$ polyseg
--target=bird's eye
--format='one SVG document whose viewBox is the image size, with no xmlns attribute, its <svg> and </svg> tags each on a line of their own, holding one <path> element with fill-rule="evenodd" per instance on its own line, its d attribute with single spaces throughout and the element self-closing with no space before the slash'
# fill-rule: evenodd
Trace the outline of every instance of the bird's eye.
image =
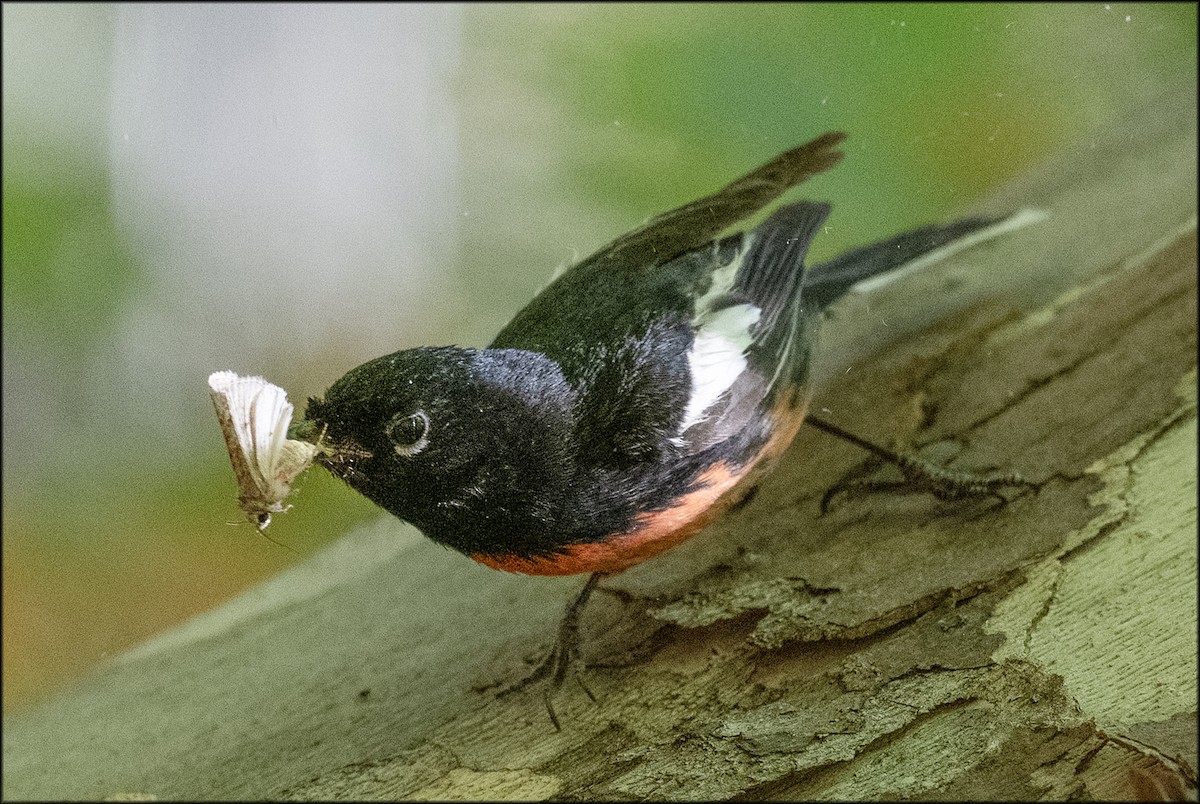
<svg viewBox="0 0 1200 804">
<path fill-rule="evenodd" d="M 402 457 L 410 457 L 415 455 L 427 446 L 428 442 L 429 423 L 429 416 L 423 411 L 419 410 L 411 414 L 399 414 L 387 425 L 386 434 L 393 444 L 395 452 Z"/>
</svg>

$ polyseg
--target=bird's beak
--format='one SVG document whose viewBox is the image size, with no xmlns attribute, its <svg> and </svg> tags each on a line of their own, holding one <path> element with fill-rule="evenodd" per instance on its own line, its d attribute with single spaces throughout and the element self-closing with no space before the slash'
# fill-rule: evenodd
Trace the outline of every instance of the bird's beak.
<svg viewBox="0 0 1200 804">
<path fill-rule="evenodd" d="M 328 424 L 317 420 L 303 419 L 293 423 L 288 432 L 288 438 L 309 442 L 317 447 L 317 454 L 314 459 L 314 463 L 320 464 L 333 474 L 343 479 L 355 473 L 355 463 L 371 457 L 372 453 L 352 438 L 340 438 L 329 432 Z"/>
</svg>

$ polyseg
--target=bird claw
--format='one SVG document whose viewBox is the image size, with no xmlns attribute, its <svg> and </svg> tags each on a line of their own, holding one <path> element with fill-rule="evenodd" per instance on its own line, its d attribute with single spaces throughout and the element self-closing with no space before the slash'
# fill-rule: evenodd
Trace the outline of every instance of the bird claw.
<svg viewBox="0 0 1200 804">
<path fill-rule="evenodd" d="M 926 461 L 910 454 L 899 453 L 893 462 L 905 476 L 900 480 L 880 480 L 862 476 L 875 472 L 879 462 L 871 462 L 847 474 L 826 491 L 821 500 L 820 509 L 822 514 L 827 513 L 834 498 L 841 493 L 899 492 L 904 493 L 929 493 L 942 500 L 951 500 L 977 496 L 992 495 L 1003 501 L 1008 501 L 1000 492 L 1004 488 L 1034 489 L 1034 484 L 1015 472 L 972 472 L 955 470 Z"/>
<path fill-rule="evenodd" d="M 533 684 L 549 679 L 543 694 L 543 701 L 550 719 L 556 731 L 561 731 L 561 726 L 553 705 L 552 697 L 562 686 L 569 671 L 591 700 L 596 702 L 597 698 L 583 681 L 582 671 L 585 666 L 579 655 L 578 617 L 583 607 L 605 573 L 594 573 L 577 597 L 568 607 L 562 619 L 555 642 L 544 658 L 523 678 L 496 693 L 498 698 L 523 690 Z"/>
</svg>

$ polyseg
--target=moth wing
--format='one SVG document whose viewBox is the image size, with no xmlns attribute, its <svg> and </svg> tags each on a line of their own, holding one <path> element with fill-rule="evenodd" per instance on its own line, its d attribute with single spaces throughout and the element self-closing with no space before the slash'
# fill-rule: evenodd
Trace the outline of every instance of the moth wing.
<svg viewBox="0 0 1200 804">
<path fill-rule="evenodd" d="M 239 506 L 259 529 L 266 528 L 271 514 L 285 510 L 282 502 L 289 493 L 292 480 L 311 464 L 318 451 L 316 445 L 286 438 L 294 410 L 284 390 L 260 377 L 241 377 L 231 371 L 214 372 L 209 378 L 210 395 L 225 439 L 239 492 Z"/>
</svg>

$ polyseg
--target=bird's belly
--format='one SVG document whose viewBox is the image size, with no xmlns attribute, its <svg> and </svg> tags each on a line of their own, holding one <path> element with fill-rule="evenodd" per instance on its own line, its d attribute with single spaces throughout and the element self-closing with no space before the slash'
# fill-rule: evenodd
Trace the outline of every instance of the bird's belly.
<svg viewBox="0 0 1200 804">
<path fill-rule="evenodd" d="M 530 575 L 566 575 L 597 572 L 614 573 L 628 568 L 673 547 L 694 535 L 742 499 L 766 472 L 771 469 L 794 438 L 803 420 L 807 407 L 807 399 L 791 397 L 778 405 L 772 416 L 776 422 L 769 439 L 750 459 L 733 463 L 722 461 L 714 464 L 699 476 L 692 490 L 675 499 L 669 507 L 637 515 L 630 530 L 597 541 L 570 545 L 554 555 L 531 557 L 512 554 L 472 554 L 470 558 L 496 569 Z"/>
</svg>

